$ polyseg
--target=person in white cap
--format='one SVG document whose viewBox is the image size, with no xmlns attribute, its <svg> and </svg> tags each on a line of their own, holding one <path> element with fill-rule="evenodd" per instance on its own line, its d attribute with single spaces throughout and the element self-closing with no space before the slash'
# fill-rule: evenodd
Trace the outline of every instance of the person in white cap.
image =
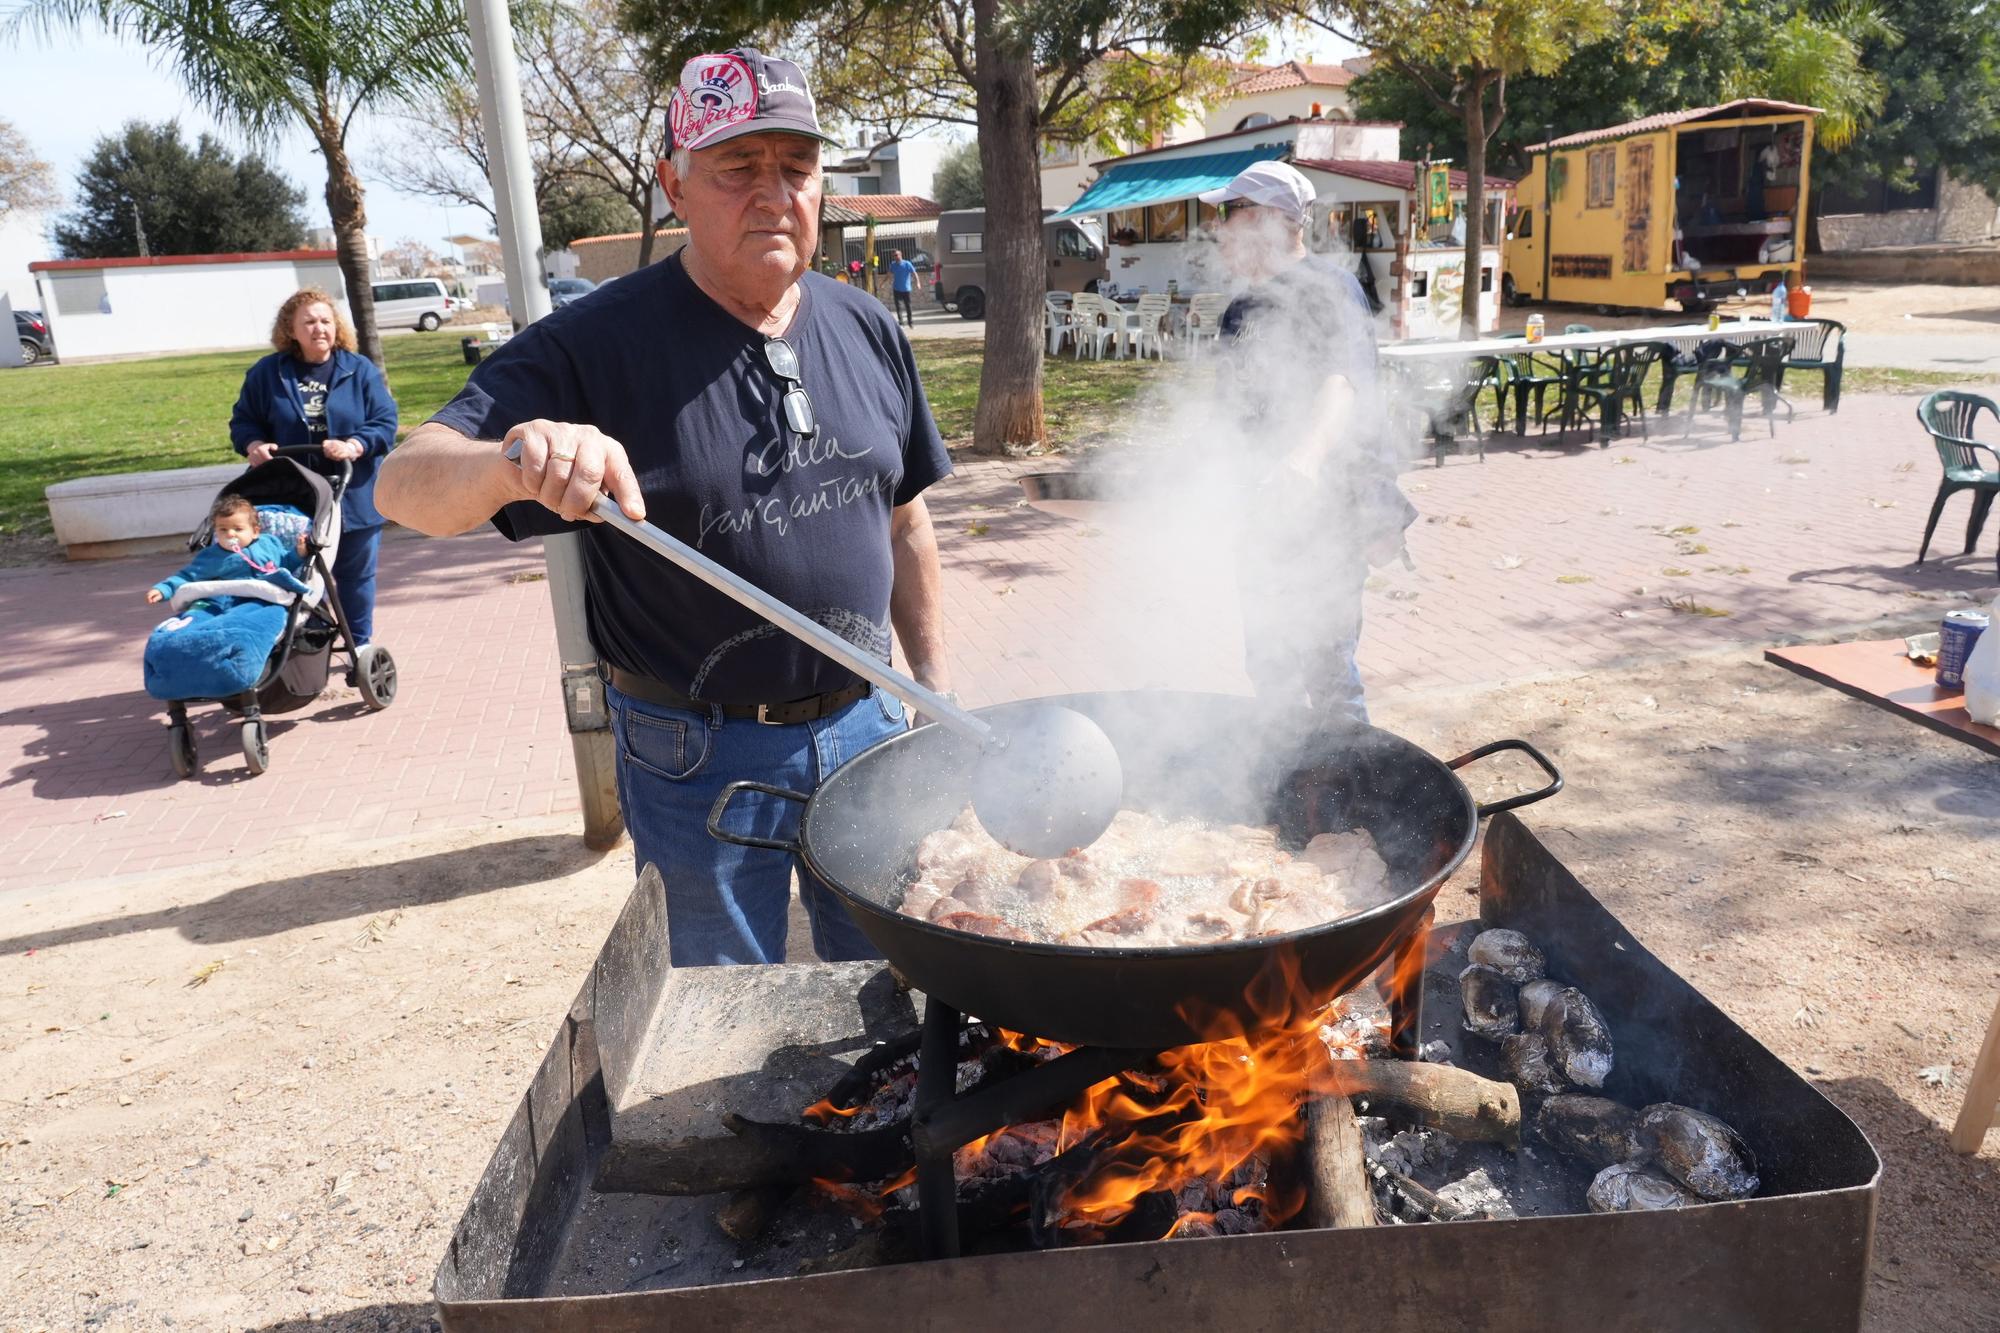
<svg viewBox="0 0 2000 1333">
<path fill-rule="evenodd" d="M 1256 513 L 1243 527 L 1238 556 L 1247 673 L 1259 697 L 1325 714 L 1366 720 L 1365 699 L 1355 660 L 1367 569 L 1396 557 L 1415 511 L 1397 486 L 1397 463 L 1385 448 L 1376 385 L 1376 350 L 1370 306 L 1354 274 L 1334 258 L 1310 254 L 1304 239 L 1316 193 L 1305 175 L 1284 162 L 1262 161 L 1245 168 L 1225 187 L 1199 196 L 1220 210 L 1215 234 L 1223 262 L 1248 288 L 1227 306 L 1220 321 L 1221 347 L 1238 365 L 1223 382 L 1239 386 L 1244 437 L 1251 441 Z"/>
<path fill-rule="evenodd" d="M 905 338 L 878 299 L 808 269 L 818 243 L 823 135 L 804 74 L 794 63 L 742 48 L 689 60 L 669 106 L 669 139 L 658 178 L 690 237 L 684 249 L 536 322 L 479 365 L 460 394 L 406 440 L 381 470 L 377 503 L 398 522 L 436 535 L 491 523 L 510 539 L 582 532 L 588 618 L 616 738 L 618 796 L 638 867 L 657 865 L 666 885 L 670 956 L 675 965 L 782 961 L 794 870 L 818 955 L 832 961 L 876 953 L 832 892 L 790 854 L 725 844 L 706 833 L 707 813 L 724 784 L 746 779 L 809 793 L 843 761 L 907 726 L 902 704 L 611 528 L 595 524 L 589 509 L 603 493 L 887 662 L 893 631 L 916 678 L 948 692 L 936 543 L 921 493 L 951 470 Z M 780 839 L 796 836 L 797 803 L 748 792 L 731 807 L 733 831 Z M 518 467 L 502 453 L 518 442 Z"/>
</svg>

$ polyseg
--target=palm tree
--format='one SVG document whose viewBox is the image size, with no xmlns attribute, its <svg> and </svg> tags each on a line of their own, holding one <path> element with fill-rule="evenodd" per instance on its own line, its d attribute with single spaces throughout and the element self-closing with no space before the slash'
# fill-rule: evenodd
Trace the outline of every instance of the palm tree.
<svg viewBox="0 0 2000 1333">
<path fill-rule="evenodd" d="M 192 98 L 219 118 L 237 123 L 251 139 L 271 139 L 291 125 L 308 132 L 326 162 L 326 199 L 353 319 L 363 352 L 380 366 L 383 355 L 374 315 L 363 188 L 346 151 L 354 116 L 366 106 L 399 100 L 464 78 L 470 66 L 462 12 L 457 0 L 28 0 L 5 26 L 10 35 L 27 25 L 47 34 L 95 25 L 136 40 L 171 63 Z"/>
<path fill-rule="evenodd" d="M 1822 13 L 1796 11 L 1773 31 L 1765 56 L 1758 66 L 1737 70 L 1726 83 L 1728 96 L 1772 97 L 1821 108 L 1815 128 L 1815 138 L 1821 147 L 1834 152 L 1846 146 L 1880 112 L 1888 92 L 1887 82 L 1865 64 L 1863 52 L 1872 41 L 1897 44 L 1901 38 L 1894 24 L 1867 0 L 1847 0 Z"/>
</svg>

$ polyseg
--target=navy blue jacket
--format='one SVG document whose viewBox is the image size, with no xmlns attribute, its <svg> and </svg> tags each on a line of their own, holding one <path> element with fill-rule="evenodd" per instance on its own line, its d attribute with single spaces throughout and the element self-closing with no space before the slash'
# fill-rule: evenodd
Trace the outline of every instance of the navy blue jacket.
<svg viewBox="0 0 2000 1333">
<path fill-rule="evenodd" d="M 364 454 L 352 462 L 352 476 L 342 501 L 342 531 L 354 531 L 383 525 L 384 520 L 372 501 L 377 468 L 395 442 L 398 419 L 397 407 L 377 366 L 360 354 L 335 347 L 332 384 L 325 403 L 329 437 L 356 440 L 364 446 Z M 273 353 L 258 360 L 248 371 L 230 421 L 230 438 L 237 453 L 246 455 L 249 445 L 260 441 L 288 447 L 311 444 L 297 382 L 296 363 L 289 353 Z M 328 477 L 338 477 L 341 464 L 317 454 L 307 464 Z"/>
</svg>

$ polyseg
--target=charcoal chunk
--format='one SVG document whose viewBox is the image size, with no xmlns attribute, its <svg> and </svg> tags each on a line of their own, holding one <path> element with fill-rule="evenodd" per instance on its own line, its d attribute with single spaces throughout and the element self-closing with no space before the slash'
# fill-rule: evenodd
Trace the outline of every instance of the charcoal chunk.
<svg viewBox="0 0 2000 1333">
<path fill-rule="evenodd" d="M 1502 1057 L 1509 1079 L 1524 1093 L 1554 1094 L 1562 1092 L 1565 1086 L 1564 1080 L 1549 1061 L 1547 1045 L 1542 1037 L 1534 1032 L 1504 1036 L 1501 1040 Z"/>
<path fill-rule="evenodd" d="M 1491 967 L 1517 985 L 1545 977 L 1545 956 L 1521 932 L 1505 929 L 1489 929 L 1478 934 L 1470 943 L 1467 956 L 1470 963 Z"/>
<path fill-rule="evenodd" d="M 1566 988 L 1561 982 L 1543 978 L 1530 981 L 1521 987 L 1518 995 L 1523 1030 L 1539 1031 L 1543 1015 L 1550 1001 Z"/>
<path fill-rule="evenodd" d="M 1604 1168 L 1593 1180 L 1586 1195 L 1588 1205 L 1593 1212 L 1653 1211 L 1679 1208 L 1702 1202 L 1700 1198 L 1673 1181 L 1632 1163 L 1618 1163 Z"/>
<path fill-rule="evenodd" d="M 1571 986 L 1551 998 L 1543 1009 L 1538 1030 L 1548 1047 L 1550 1061 L 1566 1081 L 1583 1087 L 1601 1088 L 1613 1068 L 1613 1048 L 1608 1026 L 1595 1006 L 1581 991 Z"/>
<path fill-rule="evenodd" d="M 1755 1160 L 1747 1146 L 1730 1126 L 1710 1114 L 1672 1103 L 1658 1103 L 1640 1111 L 1637 1132 L 1640 1149 L 1665 1174 L 1707 1199 L 1722 1200 L 1748 1197 L 1759 1189 Z"/>
<path fill-rule="evenodd" d="M 1515 985 L 1494 969 L 1475 964 L 1462 969 L 1459 977 L 1466 1029 L 1493 1041 L 1519 1030 L 1519 1016 Z"/>
<path fill-rule="evenodd" d="M 1596 1169 L 1638 1157 L 1639 1153 L 1637 1136 L 1638 1112 L 1613 1100 L 1588 1095 L 1564 1094 L 1548 1098 L 1538 1110 L 1533 1126 L 1539 1138 L 1561 1153 L 1576 1157 Z"/>
</svg>

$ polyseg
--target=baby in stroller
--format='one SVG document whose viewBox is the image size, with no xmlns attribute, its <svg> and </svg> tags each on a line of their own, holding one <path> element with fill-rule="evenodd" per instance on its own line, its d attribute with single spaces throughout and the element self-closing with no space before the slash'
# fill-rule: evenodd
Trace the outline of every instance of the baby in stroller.
<svg viewBox="0 0 2000 1333">
<path fill-rule="evenodd" d="M 170 757 L 179 776 L 191 777 L 198 763 L 188 706 L 215 703 L 242 720 L 240 740 L 249 771 L 258 775 L 269 766 L 266 716 L 305 708 L 321 695 L 336 651 L 347 660 L 346 679 L 370 711 L 388 706 L 396 689 L 396 665 L 385 647 L 356 643 L 329 572 L 340 545 L 340 499 L 348 471 L 330 480 L 296 462 L 291 450 L 279 449 L 275 458 L 246 470 L 224 487 L 189 544 L 197 553 L 183 569 L 147 590 L 148 604 L 167 603 L 173 615 L 153 628 L 143 656 L 145 690 L 168 707 Z"/>
<path fill-rule="evenodd" d="M 213 543 L 199 550 L 193 559 L 179 571 L 151 587 L 144 597 L 150 605 L 169 599 L 176 589 L 187 583 L 244 578 L 261 578 L 298 594 L 307 590 L 292 571 L 306 553 L 306 535 L 301 529 L 290 553 L 277 535 L 263 532 L 263 523 L 255 505 L 242 495 L 225 494 L 216 501 L 208 514 Z M 222 597 L 195 601 L 187 610 L 217 615 L 238 599 Z"/>
</svg>

